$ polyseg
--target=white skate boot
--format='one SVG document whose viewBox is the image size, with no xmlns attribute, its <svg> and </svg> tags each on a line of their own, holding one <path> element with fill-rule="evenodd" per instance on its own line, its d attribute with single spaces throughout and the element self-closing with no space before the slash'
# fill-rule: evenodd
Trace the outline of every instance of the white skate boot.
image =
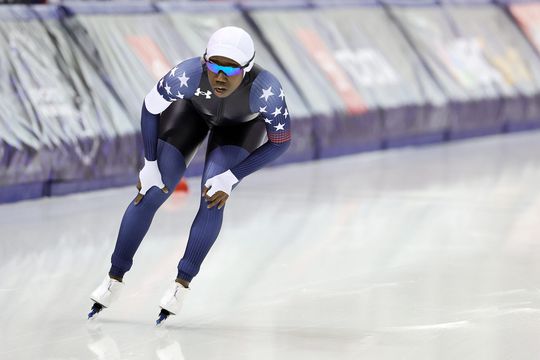
<svg viewBox="0 0 540 360">
<path fill-rule="evenodd" d="M 91 311 L 88 315 L 88 319 L 93 319 L 102 309 L 110 306 L 118 297 L 121 291 L 124 286 L 124 283 L 114 279 L 110 279 L 108 275 L 101 284 L 92 293 L 90 297 L 95 303 L 92 307 Z"/>
<path fill-rule="evenodd" d="M 186 288 L 182 285 L 174 281 L 174 283 L 166 292 L 161 299 L 160 304 L 161 309 L 158 320 L 155 322 L 158 327 L 170 314 L 174 315 L 178 314 L 181 309 L 185 297 L 191 289 Z"/>
</svg>

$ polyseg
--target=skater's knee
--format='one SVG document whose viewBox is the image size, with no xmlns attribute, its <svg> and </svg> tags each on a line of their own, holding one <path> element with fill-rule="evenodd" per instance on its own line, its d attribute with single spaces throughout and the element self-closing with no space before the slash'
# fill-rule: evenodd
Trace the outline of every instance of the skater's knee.
<svg viewBox="0 0 540 360">
<path fill-rule="evenodd" d="M 173 172 L 162 174 L 162 180 L 165 186 L 171 191 L 175 189 L 180 180 L 183 175 L 184 171 L 175 170 L 173 174 Z"/>
<path fill-rule="evenodd" d="M 166 193 L 162 190 L 154 186 L 148 190 L 142 199 L 139 205 L 143 208 L 150 208 L 155 211 L 165 202 L 170 195 L 173 188 L 168 191 L 170 192 Z"/>
<path fill-rule="evenodd" d="M 226 204 L 222 206 L 220 210 L 217 205 L 211 208 L 207 207 L 211 204 L 205 198 L 201 198 L 199 208 L 199 212 L 207 214 L 210 214 L 218 216 L 222 216 L 226 206 Z"/>
</svg>

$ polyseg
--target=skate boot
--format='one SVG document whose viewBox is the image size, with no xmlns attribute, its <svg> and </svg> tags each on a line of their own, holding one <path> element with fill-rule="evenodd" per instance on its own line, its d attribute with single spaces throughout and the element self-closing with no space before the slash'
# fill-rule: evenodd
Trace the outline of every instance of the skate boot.
<svg viewBox="0 0 540 360">
<path fill-rule="evenodd" d="M 104 308 L 109 307 L 111 303 L 115 301 L 118 297 L 120 292 L 124 285 L 124 283 L 114 279 L 112 279 L 107 276 L 99 287 L 95 289 L 92 293 L 90 297 L 94 302 L 91 311 L 88 315 L 88 320 L 92 319 Z"/>
<path fill-rule="evenodd" d="M 179 283 L 175 282 L 166 292 L 162 298 L 160 302 L 161 311 L 160 312 L 159 317 L 156 322 L 156 326 L 160 326 L 163 321 L 167 319 L 169 315 L 174 315 L 178 314 L 181 309 L 184 299 L 190 289 L 185 287 Z"/>
</svg>

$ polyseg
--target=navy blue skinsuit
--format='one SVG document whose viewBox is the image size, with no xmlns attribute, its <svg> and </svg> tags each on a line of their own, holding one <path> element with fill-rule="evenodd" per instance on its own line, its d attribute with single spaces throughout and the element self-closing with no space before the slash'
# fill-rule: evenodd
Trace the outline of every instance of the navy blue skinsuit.
<svg viewBox="0 0 540 360">
<path fill-rule="evenodd" d="M 239 87 L 227 98 L 219 98 L 211 90 L 204 61 L 199 56 L 179 63 L 162 78 L 146 97 L 143 105 L 141 124 L 146 160 L 157 160 L 164 184 L 171 190 L 175 188 L 199 146 L 209 133 L 209 137 L 201 188 L 208 179 L 229 170 L 240 180 L 264 166 L 285 152 L 291 141 L 290 119 L 283 91 L 279 82 L 274 75 L 255 64 L 245 75 Z M 133 257 L 149 228 L 155 213 L 170 195 L 155 187 L 150 188 L 137 206 L 132 201 L 124 215 L 111 261 L 110 275 L 121 278 L 132 267 Z M 185 253 L 178 265 L 178 278 L 190 281 L 197 274 L 204 259 L 220 232 L 225 207 L 208 209 L 206 200 L 202 198 L 199 209 L 191 229 Z"/>
</svg>

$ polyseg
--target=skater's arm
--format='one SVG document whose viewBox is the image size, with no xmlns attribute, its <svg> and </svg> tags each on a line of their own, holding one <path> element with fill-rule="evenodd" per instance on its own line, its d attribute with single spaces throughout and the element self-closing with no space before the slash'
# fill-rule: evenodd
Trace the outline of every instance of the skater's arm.
<svg viewBox="0 0 540 360">
<path fill-rule="evenodd" d="M 177 65 L 164 76 L 160 80 L 151 90 L 146 96 L 143 103 L 141 114 L 141 130 L 143 141 L 145 161 L 145 165 L 139 174 L 139 182 L 137 186 L 139 192 L 134 201 L 135 206 L 141 201 L 148 190 L 154 186 L 160 188 L 164 193 L 168 193 L 168 189 L 163 183 L 157 160 L 157 145 L 158 139 L 160 114 L 169 107 L 172 102 L 182 99 L 190 99 L 194 94 L 196 89 L 199 84 L 202 72 L 202 64 L 199 57 L 186 60 Z"/>
<path fill-rule="evenodd" d="M 144 155 L 146 160 L 152 161 L 156 160 L 156 154 L 158 133 L 159 123 L 159 115 L 151 113 L 148 109 L 146 105 L 146 98 L 143 104 L 142 108 L 141 121 L 141 130 L 143 141 L 144 151 Z"/>
<path fill-rule="evenodd" d="M 264 71 L 257 76 L 252 86 L 249 99 L 251 112 L 260 113 L 264 119 L 267 131 L 268 141 L 249 155 L 245 160 L 228 170 L 207 180 L 204 187 L 202 196 L 207 200 L 209 209 L 216 206 L 220 209 L 224 206 L 234 185 L 241 179 L 256 171 L 277 158 L 287 150 L 291 142 L 290 120 L 284 93 L 278 80 L 270 72 Z"/>
<path fill-rule="evenodd" d="M 290 147 L 291 138 L 290 117 L 282 88 L 278 80 L 269 71 L 263 71 L 257 77 L 252 86 L 250 97 L 250 106 L 253 112 L 258 112 L 264 117 L 268 137 L 268 141 L 252 153 L 242 162 L 230 169 L 231 173 L 239 180 L 258 170 L 279 157 Z"/>
<path fill-rule="evenodd" d="M 194 94 L 199 83 L 202 72 L 202 65 L 200 58 L 196 57 L 181 62 L 164 75 L 145 97 L 143 104 L 141 116 L 141 129 L 143 140 L 145 158 L 150 161 L 156 160 L 157 143 L 160 114 L 169 107 L 171 103 L 181 99 L 190 99 Z"/>
<path fill-rule="evenodd" d="M 290 140 L 280 143 L 273 142 L 269 140 L 267 142 L 257 149 L 247 158 L 239 164 L 232 168 L 230 170 L 235 177 L 240 180 L 258 170 L 279 157 L 290 147 Z"/>
</svg>

